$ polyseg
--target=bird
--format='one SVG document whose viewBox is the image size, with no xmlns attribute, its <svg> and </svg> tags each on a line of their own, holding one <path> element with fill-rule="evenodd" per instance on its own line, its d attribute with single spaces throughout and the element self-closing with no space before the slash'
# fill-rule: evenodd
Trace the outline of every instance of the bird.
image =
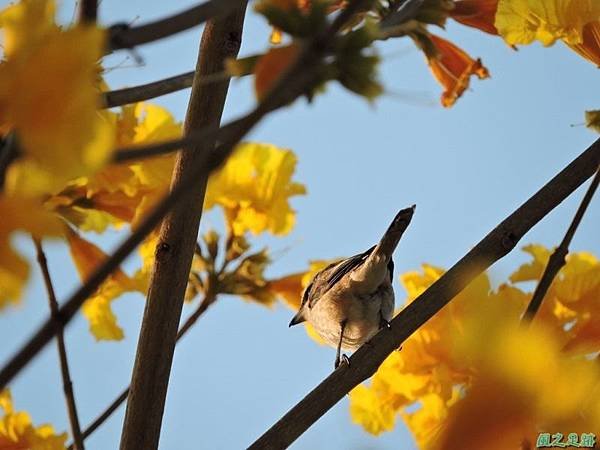
<svg viewBox="0 0 600 450">
<path fill-rule="evenodd" d="M 394 291 L 392 285 L 394 264 L 392 255 L 412 218 L 416 205 L 413 205 L 398 212 L 379 242 L 367 250 L 351 257 L 333 263 L 316 273 L 302 294 L 301 306 L 290 322 L 289 327 L 308 321 L 325 342 L 336 349 L 334 368 L 338 368 L 342 361 L 349 364 L 348 356 L 340 354 L 342 350 L 354 351 L 369 340 L 382 328 L 390 326 L 394 308 Z"/>
</svg>

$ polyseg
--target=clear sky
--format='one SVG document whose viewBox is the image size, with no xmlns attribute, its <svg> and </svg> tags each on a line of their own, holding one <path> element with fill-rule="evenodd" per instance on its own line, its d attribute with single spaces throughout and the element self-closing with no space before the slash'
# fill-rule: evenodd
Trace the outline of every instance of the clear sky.
<svg viewBox="0 0 600 450">
<path fill-rule="evenodd" d="M 417 212 L 395 255 L 397 305 L 402 305 L 405 295 L 397 276 L 426 262 L 448 268 L 498 223 L 597 138 L 582 125 L 584 109 L 600 109 L 600 71 L 560 44 L 549 50 L 537 45 L 511 50 L 498 38 L 449 22 L 446 34 L 472 55 L 481 57 L 492 74 L 489 80 L 475 81 L 453 109 L 445 110 L 437 103 L 441 89 L 432 78 L 422 55 L 408 39 L 387 42 L 379 46 L 382 57 L 381 79 L 388 93 L 371 105 L 333 84 L 309 106 L 303 99 L 265 119 L 247 138 L 293 149 L 299 158 L 296 179 L 306 184 L 309 194 L 292 200 L 297 213 L 297 227 L 284 239 L 254 239 L 257 245 L 267 242 L 278 256 L 270 274 L 275 276 L 305 269 L 308 260 L 356 254 L 376 242 L 398 209 L 417 203 Z M 282 304 L 271 310 L 231 297 L 221 297 L 176 349 L 160 444 L 163 449 L 233 449 L 246 447 L 331 371 L 335 350 L 317 345 L 299 327 L 287 329 L 292 312 Z M 80 314 L 70 325 L 66 336 L 81 423 L 88 424 L 129 382 L 143 306 L 142 296 L 128 295 L 113 303 L 127 336 L 122 342 L 96 343 Z M 139 68 L 122 52 L 106 60 L 105 67 L 116 67 L 106 75 L 111 88 L 130 86 L 189 71 L 195 64 L 201 28 L 138 49 L 146 64 Z M 29 411 L 35 423 L 50 422 L 59 430 L 68 429 L 55 346 L 50 344 L 11 385 L 16 408 Z M 415 444 L 400 422 L 395 431 L 374 439 L 351 422 L 345 398 L 292 446 L 296 449 L 413 449 Z M 36 268 L 22 306 L 0 313 L 0 360 L 5 360 L 48 316 L 46 296 Z M 144 22 L 187 7 L 195 1 L 103 0 L 99 18 L 106 24 L 122 21 Z M 522 239 L 521 245 L 534 242 L 552 246 L 560 241 L 583 193 L 581 188 Z M 47 243 L 48 255 L 59 298 L 64 300 L 79 282 L 64 244 Z M 588 250 L 600 256 L 600 201 L 594 199 L 572 243 L 572 250 Z M 241 56 L 264 50 L 268 44 L 269 27 L 250 9 L 245 27 Z M 117 448 L 124 414 L 123 407 L 85 443 L 91 450 Z M 224 116 L 231 119 L 246 111 L 255 103 L 249 80 L 233 81 Z M 517 250 L 491 268 L 493 282 L 500 282 L 527 257 Z M 190 91 L 184 91 L 154 100 L 183 120 Z M 27 238 L 17 238 L 18 246 L 33 260 L 33 250 Z M 96 240 L 107 250 L 118 241 L 116 234 Z M 72 16 L 73 3 L 64 1 L 60 13 L 66 21 Z M 220 220 L 214 215 L 203 221 L 202 229 Z M 138 262 L 135 256 L 125 267 L 132 270 Z"/>
</svg>

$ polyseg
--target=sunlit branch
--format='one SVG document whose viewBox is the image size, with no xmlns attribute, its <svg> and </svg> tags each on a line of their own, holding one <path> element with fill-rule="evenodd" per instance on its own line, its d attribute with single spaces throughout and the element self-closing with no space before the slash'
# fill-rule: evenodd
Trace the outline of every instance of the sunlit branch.
<svg viewBox="0 0 600 450">
<path fill-rule="evenodd" d="M 539 309 L 546 294 L 554 279 L 560 270 L 566 263 L 566 257 L 569 251 L 569 245 L 600 182 L 600 167 L 599 167 L 594 178 L 584 196 L 568 229 L 560 244 L 553 252 L 550 257 L 538 284 L 537 285 L 529 304 L 522 318 L 522 323 L 530 323 Z"/>
<path fill-rule="evenodd" d="M 255 450 L 287 448 L 314 423 L 356 386 L 373 375 L 383 361 L 411 335 L 457 295 L 477 276 L 512 250 L 523 235 L 565 199 L 594 173 L 600 162 L 600 138 L 582 154 L 495 228 L 450 269 L 446 272 L 422 294 L 402 310 L 391 322 L 391 328 L 382 330 L 371 339 L 368 346 L 363 346 L 354 353 L 347 364 L 343 364 L 315 388 L 248 448 Z"/>
<path fill-rule="evenodd" d="M 65 344 L 63 331 L 59 330 L 56 335 L 58 353 L 65 398 L 71 430 L 74 442 L 74 448 L 77 450 L 84 450 L 83 438 L 81 432 L 73 390 Z M 33 238 L 37 256 L 37 260 L 42 273 L 45 286 L 47 293 L 49 306 L 51 311 L 51 317 L 57 320 L 59 310 L 53 285 L 49 271 L 47 259 L 40 240 L 36 238 Z"/>
<path fill-rule="evenodd" d="M 126 24 L 116 24 L 109 28 L 109 51 L 121 49 L 129 49 L 170 36 L 206 22 L 207 20 L 225 15 L 243 4 L 243 0 L 209 0 L 199 5 L 195 6 L 175 15 L 146 24 L 138 26 L 132 27 Z"/>
</svg>

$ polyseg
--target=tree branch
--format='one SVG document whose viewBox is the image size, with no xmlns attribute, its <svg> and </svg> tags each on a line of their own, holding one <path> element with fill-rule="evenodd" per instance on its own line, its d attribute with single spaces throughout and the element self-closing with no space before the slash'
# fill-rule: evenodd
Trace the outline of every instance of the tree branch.
<svg viewBox="0 0 600 450">
<path fill-rule="evenodd" d="M 327 42 L 362 5 L 366 0 L 354 0 L 341 12 L 325 32 L 308 42 L 295 62 L 281 76 L 273 89 L 267 93 L 265 97 L 252 112 L 220 129 L 210 126 L 203 128 L 195 136 L 203 133 L 207 136 L 222 131 L 224 136 L 219 135 L 220 144 L 215 151 L 200 156 L 194 165 L 194 170 L 188 174 L 182 182 L 172 186 L 171 190 L 138 225 L 135 231 L 117 247 L 114 252 L 63 305 L 59 311 L 58 320 L 47 320 L 4 366 L 0 372 L 0 389 L 12 380 L 55 335 L 61 329 L 69 322 L 84 302 L 142 241 L 181 198 L 207 173 L 220 166 L 232 152 L 236 144 L 266 115 L 272 111 L 288 104 L 303 93 L 317 79 L 318 73 L 315 69 L 319 56 L 325 53 Z M 168 146 L 185 141 L 185 137 L 182 141 L 174 141 L 159 145 Z M 196 142 L 190 139 L 190 144 Z"/>
<path fill-rule="evenodd" d="M 146 100 L 164 95 L 191 87 L 195 71 L 191 71 L 185 73 L 146 84 L 117 90 L 109 91 L 102 94 L 103 99 L 102 103 L 106 109 L 127 104 Z"/>
<path fill-rule="evenodd" d="M 527 308 L 522 318 L 522 323 L 526 324 L 531 322 L 539 309 L 546 294 L 554 279 L 560 270 L 566 263 L 566 257 L 569 251 L 569 245 L 600 182 L 600 167 L 596 170 L 596 175 L 587 190 L 566 233 L 558 247 L 553 251 Z"/>
<path fill-rule="evenodd" d="M 92 23 L 96 22 L 97 18 L 97 12 L 98 4 L 97 0 L 80 0 L 79 19 L 79 23 Z"/>
<path fill-rule="evenodd" d="M 154 449 L 158 447 L 164 407 L 180 317 L 194 253 L 207 183 L 210 170 L 206 167 L 165 219 L 162 224 L 155 254 L 155 262 L 139 338 L 120 446 L 121 450 Z M 224 108 L 230 77 L 207 88 L 201 79 L 223 73 L 226 59 L 237 56 L 241 43 L 246 6 L 245 2 L 228 16 L 208 21 L 202 35 L 194 82 L 184 125 L 184 134 L 209 126 L 218 127 Z M 194 172 L 198 161 L 215 150 L 216 141 L 215 136 L 182 149 L 177 155 L 171 183 L 173 188 L 185 182 L 185 178 Z"/>
<path fill-rule="evenodd" d="M 57 344 L 63 387 L 70 425 L 74 443 L 75 450 L 84 450 L 84 445 L 79 422 L 70 373 L 63 332 L 60 330 L 56 336 Z M 59 313 L 58 305 L 45 254 L 40 239 L 33 238 L 37 256 L 37 260 L 42 273 L 46 289 L 52 318 L 56 319 Z"/>
<path fill-rule="evenodd" d="M 323 415 L 357 385 L 372 376 L 387 356 L 469 284 L 473 279 L 514 248 L 521 237 L 592 175 L 600 162 L 600 138 L 520 207 L 503 221 L 459 261 L 414 301 L 407 306 L 392 320 L 390 329 L 383 329 L 370 341 L 370 345 L 359 348 L 351 357 L 349 365 L 342 365 L 314 389 L 250 446 L 250 449 L 277 449 L 286 448 Z"/>
<path fill-rule="evenodd" d="M 188 9 L 172 16 L 143 25 L 132 27 L 126 24 L 116 24 L 109 28 L 109 52 L 120 49 L 128 49 L 173 35 L 215 18 L 221 17 L 240 7 L 245 4 L 245 0 L 209 0 L 204 3 Z"/>
<path fill-rule="evenodd" d="M 83 441 L 86 439 L 92 434 L 115 412 L 128 397 L 130 386 L 127 386 L 115 400 L 82 432 Z M 217 299 L 217 295 L 210 290 L 209 290 L 194 312 L 189 316 L 179 330 L 177 336 L 176 343 L 180 340 L 206 311 Z M 70 444 L 67 450 L 76 450 L 74 444 Z"/>
</svg>

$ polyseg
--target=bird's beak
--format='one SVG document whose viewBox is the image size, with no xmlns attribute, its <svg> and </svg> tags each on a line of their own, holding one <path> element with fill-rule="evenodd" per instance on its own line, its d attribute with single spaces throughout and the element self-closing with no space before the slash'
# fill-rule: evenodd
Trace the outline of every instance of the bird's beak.
<svg viewBox="0 0 600 450">
<path fill-rule="evenodd" d="M 305 321 L 306 319 L 303 314 L 303 312 L 301 309 L 292 319 L 289 324 L 289 327 L 296 325 Z"/>
</svg>

